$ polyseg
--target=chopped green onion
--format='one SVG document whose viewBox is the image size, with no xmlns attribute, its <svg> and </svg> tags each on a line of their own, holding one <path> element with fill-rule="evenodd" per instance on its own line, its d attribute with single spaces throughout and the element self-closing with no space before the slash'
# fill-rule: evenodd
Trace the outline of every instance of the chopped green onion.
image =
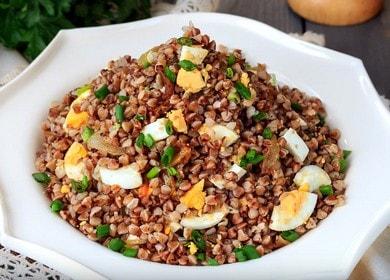
<svg viewBox="0 0 390 280">
<path fill-rule="evenodd" d="M 94 130 L 88 126 L 84 128 L 81 134 L 81 136 L 84 142 L 87 142 L 94 133 Z"/>
<path fill-rule="evenodd" d="M 159 167 L 155 166 L 151 168 L 146 175 L 147 179 L 149 179 L 149 180 L 154 178 L 158 176 L 158 175 L 161 170 Z"/>
<path fill-rule="evenodd" d="M 323 185 L 319 187 L 319 190 L 323 196 L 328 196 L 333 194 L 333 189 L 331 185 Z"/>
<path fill-rule="evenodd" d="M 261 256 L 257 251 L 255 246 L 253 245 L 246 245 L 241 248 L 243 252 L 247 258 L 248 259 L 256 259 L 261 257 Z"/>
<path fill-rule="evenodd" d="M 188 37 L 181 37 L 177 39 L 177 42 L 181 45 L 192 46 L 192 39 Z"/>
<path fill-rule="evenodd" d="M 140 148 L 142 148 L 144 144 L 145 136 L 143 133 L 140 133 L 138 137 L 136 139 L 136 146 Z"/>
<path fill-rule="evenodd" d="M 146 147 L 151 148 L 154 146 L 155 142 L 153 138 L 150 134 L 146 134 L 148 135 L 145 135 L 144 140 L 143 142 Z"/>
<path fill-rule="evenodd" d="M 161 157 L 161 162 L 163 166 L 169 166 L 169 165 L 172 160 L 175 153 L 175 149 L 172 146 L 168 146 L 164 151 Z"/>
<path fill-rule="evenodd" d="M 291 102 L 291 107 L 294 111 L 299 112 L 303 111 L 302 110 L 302 106 L 298 103 L 294 102 L 292 104 Z"/>
<path fill-rule="evenodd" d="M 235 87 L 237 91 L 240 95 L 243 98 L 248 100 L 251 99 L 251 94 L 248 88 L 244 86 L 244 84 L 239 81 L 237 81 L 235 85 Z"/>
<path fill-rule="evenodd" d="M 84 192 L 88 189 L 89 185 L 89 180 L 87 176 L 85 175 L 84 175 L 81 181 L 77 181 L 72 179 L 71 181 L 71 185 L 74 190 L 78 193 L 80 193 Z"/>
<path fill-rule="evenodd" d="M 123 122 L 125 118 L 124 113 L 124 109 L 122 105 L 118 104 L 114 107 L 116 121 L 119 123 L 122 123 Z"/>
<path fill-rule="evenodd" d="M 138 249 L 134 248 L 130 248 L 126 247 L 123 252 L 122 254 L 127 257 L 137 257 L 138 251 Z"/>
<path fill-rule="evenodd" d="M 266 120 L 268 118 L 268 114 L 267 113 L 262 111 L 259 111 L 255 113 L 256 114 L 251 117 L 257 122 L 264 120 Z"/>
<path fill-rule="evenodd" d="M 119 238 L 113 238 L 115 239 L 111 239 L 108 245 L 109 248 L 114 251 L 117 252 L 121 251 L 121 250 L 124 246 L 125 243 Z"/>
<path fill-rule="evenodd" d="M 266 127 L 263 131 L 262 135 L 264 139 L 271 139 L 273 135 L 272 130 L 268 127 Z"/>
<path fill-rule="evenodd" d="M 176 79 L 176 75 L 167 65 L 164 69 L 164 73 L 167 78 L 173 83 L 175 83 Z"/>
<path fill-rule="evenodd" d="M 204 252 L 206 248 L 206 242 L 202 233 L 198 230 L 192 230 L 191 234 L 191 238 L 192 240 L 200 251 Z"/>
<path fill-rule="evenodd" d="M 233 69 L 229 67 L 226 69 L 226 77 L 228 78 L 232 78 L 234 74 L 233 71 Z"/>
<path fill-rule="evenodd" d="M 236 89 L 234 88 L 232 88 L 232 89 L 229 93 L 227 97 L 228 100 L 235 103 L 239 103 L 240 101 L 240 96 L 238 94 Z"/>
<path fill-rule="evenodd" d="M 276 75 L 275 74 L 271 74 L 271 77 L 270 82 L 272 86 L 276 87 L 277 85 Z"/>
<path fill-rule="evenodd" d="M 256 165 L 257 164 L 261 162 L 264 158 L 264 156 L 253 149 L 250 149 L 246 154 L 241 160 L 239 164 L 241 168 L 246 168 L 248 164 Z"/>
<path fill-rule="evenodd" d="M 340 170 L 338 170 L 342 173 L 343 173 L 347 170 L 348 166 L 348 161 L 345 159 L 343 158 L 339 160 L 339 166 Z"/>
<path fill-rule="evenodd" d="M 229 56 L 227 58 L 227 64 L 228 66 L 232 66 L 235 62 L 235 56 L 233 54 L 229 54 Z"/>
<path fill-rule="evenodd" d="M 110 231 L 110 226 L 107 224 L 100 224 L 102 225 L 98 225 L 96 229 L 96 234 L 97 238 L 100 238 L 98 239 L 105 237 L 109 235 Z"/>
<path fill-rule="evenodd" d="M 346 159 L 347 159 L 352 152 L 353 151 L 347 150 L 343 150 L 343 158 Z"/>
<path fill-rule="evenodd" d="M 247 258 L 243 250 L 241 249 L 243 248 L 235 248 L 234 251 L 236 259 L 240 262 L 248 261 L 247 260 Z"/>
<path fill-rule="evenodd" d="M 107 85 L 104 85 L 99 88 L 99 89 L 95 91 L 95 97 L 101 101 L 105 99 L 105 98 L 109 93 L 109 91 Z"/>
<path fill-rule="evenodd" d="M 317 117 L 319 118 L 319 124 L 320 126 L 324 126 L 325 122 L 325 116 L 323 116 L 317 113 Z"/>
<path fill-rule="evenodd" d="M 85 92 L 89 90 L 90 90 L 91 86 L 90 84 L 87 84 L 81 87 L 76 90 L 76 95 L 79 96 Z"/>
<path fill-rule="evenodd" d="M 209 258 L 207 262 L 209 266 L 217 266 L 220 264 L 213 258 Z"/>
<path fill-rule="evenodd" d="M 167 170 L 168 175 L 173 176 L 177 176 L 178 174 L 178 170 L 177 172 L 176 168 L 172 167 L 168 167 Z"/>
<path fill-rule="evenodd" d="M 173 125 L 172 121 L 168 120 L 165 126 L 166 133 L 169 135 L 172 135 L 173 133 Z"/>
<path fill-rule="evenodd" d="M 205 261 L 206 257 L 206 254 L 204 252 L 200 252 L 196 254 L 196 258 L 201 261 Z"/>
<path fill-rule="evenodd" d="M 195 69 L 196 67 L 196 65 L 190 61 L 188 60 L 182 60 L 179 62 L 179 66 L 185 70 L 187 71 L 191 71 Z"/>
<path fill-rule="evenodd" d="M 129 100 L 129 97 L 124 95 L 118 95 L 118 98 L 120 102 L 127 101 Z"/>
<path fill-rule="evenodd" d="M 145 120 L 146 116 L 145 118 L 145 115 L 140 114 L 136 114 L 134 118 L 139 121 L 141 121 Z"/>
<path fill-rule="evenodd" d="M 300 237 L 298 233 L 293 230 L 287 230 L 289 231 L 284 231 L 281 233 L 281 237 L 285 240 L 286 240 L 290 242 L 292 242 L 296 240 Z"/>
<path fill-rule="evenodd" d="M 40 183 L 41 184 L 46 185 L 50 183 L 50 178 L 48 174 L 44 172 L 36 172 L 38 173 L 33 173 L 32 176 L 36 182 Z"/>
<path fill-rule="evenodd" d="M 52 201 L 50 205 L 50 207 L 52 211 L 53 212 L 57 213 L 63 209 L 63 204 L 61 200 L 57 199 L 53 201 Z"/>
</svg>

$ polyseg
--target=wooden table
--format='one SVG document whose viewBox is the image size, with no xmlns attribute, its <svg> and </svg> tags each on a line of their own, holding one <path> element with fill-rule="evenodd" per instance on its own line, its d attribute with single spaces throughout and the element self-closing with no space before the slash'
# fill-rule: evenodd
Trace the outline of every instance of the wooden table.
<svg viewBox="0 0 390 280">
<path fill-rule="evenodd" d="M 218 12 L 233 14 L 251 18 L 258 20 L 286 32 L 302 33 L 308 30 L 324 34 L 326 41 L 326 47 L 361 58 L 379 94 L 384 95 L 390 99 L 390 0 L 385 0 L 385 9 L 375 18 L 366 23 L 348 27 L 332 27 L 316 24 L 305 20 L 294 13 L 288 6 L 286 0 L 221 0 L 220 6 Z"/>
</svg>

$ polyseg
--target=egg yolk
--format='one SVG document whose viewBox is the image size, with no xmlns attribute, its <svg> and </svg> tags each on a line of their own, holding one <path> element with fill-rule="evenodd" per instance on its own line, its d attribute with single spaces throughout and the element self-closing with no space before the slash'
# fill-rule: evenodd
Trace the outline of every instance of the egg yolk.
<svg viewBox="0 0 390 280">
<path fill-rule="evenodd" d="M 79 142 L 74 142 L 70 147 L 67 152 L 65 156 L 64 161 L 66 165 L 75 165 L 83 158 L 87 156 L 87 151 L 82 144 L 78 143 Z"/>
<path fill-rule="evenodd" d="M 247 73 L 242 73 L 241 77 L 240 81 L 241 79 L 241 83 L 247 87 L 248 87 L 248 85 L 250 81 L 250 80 Z"/>
<path fill-rule="evenodd" d="M 283 193 L 280 197 L 280 210 L 283 214 L 283 218 L 284 216 L 286 220 L 288 220 L 296 216 L 307 199 L 307 192 L 296 190 L 292 191 Z"/>
<path fill-rule="evenodd" d="M 178 73 L 177 80 L 177 84 L 181 87 L 187 92 L 191 93 L 195 93 L 201 90 L 205 85 L 201 72 L 199 70 L 195 69 L 191 71 L 187 71 L 183 69 L 180 69 Z"/>
<path fill-rule="evenodd" d="M 173 110 L 167 114 L 168 119 L 172 122 L 173 126 L 177 132 L 180 132 L 187 133 L 187 127 L 185 119 L 183 114 L 182 109 L 176 109 L 178 110 Z"/>
<path fill-rule="evenodd" d="M 66 118 L 66 126 L 69 128 L 73 128 L 77 129 L 79 128 L 88 122 L 89 118 L 89 114 L 86 112 L 75 113 L 73 109 L 71 109 L 68 114 Z"/>
<path fill-rule="evenodd" d="M 184 196 L 180 198 L 180 202 L 187 206 L 189 208 L 194 208 L 200 211 L 203 207 L 205 203 L 205 198 L 206 194 L 203 190 L 204 184 L 204 179 L 203 179 L 197 183 L 188 191 L 186 193 Z"/>
</svg>

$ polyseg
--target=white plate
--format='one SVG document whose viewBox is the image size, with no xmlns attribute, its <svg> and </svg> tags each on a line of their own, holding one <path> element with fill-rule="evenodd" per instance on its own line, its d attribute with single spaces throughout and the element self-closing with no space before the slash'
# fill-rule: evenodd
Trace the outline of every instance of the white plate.
<svg viewBox="0 0 390 280">
<path fill-rule="evenodd" d="M 390 115 L 382 104 L 360 60 L 350 56 L 302 42 L 257 21 L 223 14 L 182 14 L 165 16 L 127 24 L 61 31 L 46 50 L 14 81 L 0 91 L 0 186 L 3 200 L 0 221 L 1 243 L 48 265 L 76 279 L 97 279 L 101 277 L 116 279 L 205 279 L 341 279 L 347 277 L 363 253 L 390 221 L 390 144 Z M 145 50 L 172 37 L 181 35 L 181 27 L 191 21 L 203 31 L 218 42 L 230 47 L 242 48 L 250 63 L 265 62 L 281 81 L 298 87 L 313 95 L 319 96 L 324 101 L 329 115 L 328 121 L 342 130 L 341 145 L 353 150 L 351 166 L 347 178 L 348 188 L 346 205 L 337 209 L 314 230 L 292 244 L 254 261 L 214 267 L 183 267 L 161 264 L 126 258 L 89 240 L 48 209 L 48 202 L 31 176 L 34 171 L 35 152 L 40 144 L 40 123 L 46 116 L 50 102 L 60 100 L 67 91 L 83 84 L 96 74 L 110 60 L 126 54 L 137 56 Z"/>
</svg>

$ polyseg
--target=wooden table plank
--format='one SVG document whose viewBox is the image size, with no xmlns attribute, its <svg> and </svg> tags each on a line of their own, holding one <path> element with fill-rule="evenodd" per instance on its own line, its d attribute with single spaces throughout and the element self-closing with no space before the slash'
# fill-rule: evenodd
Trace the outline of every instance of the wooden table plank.
<svg viewBox="0 0 390 280">
<path fill-rule="evenodd" d="M 258 20 L 277 28 L 285 32 L 302 32 L 302 22 L 301 18 L 290 11 L 285 0 L 260 0 L 256 1 L 246 0 L 221 0 L 219 5 L 218 12 L 233 14 Z"/>
<path fill-rule="evenodd" d="M 380 15 L 368 22 L 363 24 L 347 27 L 331 27 L 316 24 L 306 21 L 306 29 L 325 34 L 326 42 L 327 47 L 355 56 L 363 60 L 363 62 L 378 92 L 390 98 L 390 7 L 387 5 Z"/>
</svg>

